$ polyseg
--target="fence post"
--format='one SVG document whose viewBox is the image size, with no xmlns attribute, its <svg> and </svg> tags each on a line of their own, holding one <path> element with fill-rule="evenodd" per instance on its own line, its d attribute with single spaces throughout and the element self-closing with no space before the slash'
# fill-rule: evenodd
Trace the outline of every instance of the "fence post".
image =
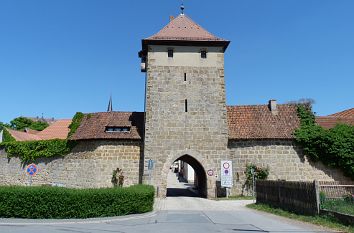
<svg viewBox="0 0 354 233">
<path fill-rule="evenodd" d="M 316 198 L 316 214 L 318 215 L 320 212 L 320 197 L 319 182 L 316 180 L 315 179 L 313 183 L 314 185 L 315 192 Z"/>
</svg>

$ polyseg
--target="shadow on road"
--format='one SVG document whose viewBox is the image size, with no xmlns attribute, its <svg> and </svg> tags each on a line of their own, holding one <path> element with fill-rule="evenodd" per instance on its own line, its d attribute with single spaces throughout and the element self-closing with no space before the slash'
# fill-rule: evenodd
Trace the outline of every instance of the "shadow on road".
<svg viewBox="0 0 354 233">
<path fill-rule="evenodd" d="M 201 196 L 194 192 L 193 192 L 188 189 L 184 188 L 167 188 L 167 197 L 175 197 L 179 196 L 192 197 L 199 197 Z"/>
</svg>

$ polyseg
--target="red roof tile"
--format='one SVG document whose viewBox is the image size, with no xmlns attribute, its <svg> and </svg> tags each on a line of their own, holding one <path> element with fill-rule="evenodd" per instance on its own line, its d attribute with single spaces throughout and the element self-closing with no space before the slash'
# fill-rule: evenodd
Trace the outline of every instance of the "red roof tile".
<svg viewBox="0 0 354 233">
<path fill-rule="evenodd" d="M 350 108 L 352 109 L 345 110 L 334 114 L 328 115 L 333 117 L 348 118 L 354 118 L 354 108 Z"/>
<path fill-rule="evenodd" d="M 66 139 L 69 132 L 69 125 L 71 124 L 72 120 L 70 119 L 60 119 L 62 120 L 57 120 L 42 131 L 38 132 L 37 135 L 42 139 L 40 140 L 59 139 Z"/>
<path fill-rule="evenodd" d="M 179 40 L 200 41 L 227 41 L 217 37 L 207 31 L 187 16 L 182 14 L 171 21 L 162 29 L 157 33 L 146 40 Z"/>
<path fill-rule="evenodd" d="M 316 123 L 324 128 L 329 129 L 334 127 L 338 124 L 340 123 L 345 124 L 354 125 L 354 117 L 350 118 L 337 117 L 332 115 L 328 116 L 324 116 L 316 117 Z"/>
<path fill-rule="evenodd" d="M 282 104 L 277 104 L 277 114 L 274 116 L 267 105 L 232 106 L 228 106 L 227 109 L 229 132 L 229 138 L 232 139 L 293 139 L 293 133 L 295 129 L 299 127 L 300 122 L 297 113 L 297 109 L 296 105 Z"/>
<path fill-rule="evenodd" d="M 61 120 L 57 120 L 42 131 L 38 131 L 26 129 L 26 132 L 9 129 L 7 129 L 8 131 L 11 135 L 13 137 L 18 141 L 32 141 L 39 140 L 60 139 L 66 139 L 69 131 L 69 125 L 71 124 L 71 120 L 69 119 L 65 119 Z"/>
<path fill-rule="evenodd" d="M 144 127 L 144 113 L 140 112 L 102 112 L 98 113 L 86 114 L 75 134 L 70 138 L 73 140 L 98 139 L 124 139 L 141 140 L 142 138 Z M 130 132 L 105 132 L 107 126 L 126 127 L 130 127 Z"/>
<path fill-rule="evenodd" d="M 15 138 L 16 141 L 28 141 L 41 140 L 41 139 L 38 135 L 25 132 L 21 131 L 14 130 L 10 129 L 7 128 L 6 130 L 10 133 L 13 138 Z"/>
</svg>

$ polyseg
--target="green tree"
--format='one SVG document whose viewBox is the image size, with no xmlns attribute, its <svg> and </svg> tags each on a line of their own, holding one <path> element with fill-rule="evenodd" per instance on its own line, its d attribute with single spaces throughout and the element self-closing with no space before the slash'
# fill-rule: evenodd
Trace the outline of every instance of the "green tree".
<svg viewBox="0 0 354 233">
<path fill-rule="evenodd" d="M 12 129 L 19 130 L 24 130 L 25 128 L 29 128 L 35 130 L 41 131 L 47 127 L 48 127 L 48 123 L 47 122 L 39 121 L 34 121 L 28 118 L 24 117 L 18 117 L 10 121 L 10 126 Z"/>
</svg>

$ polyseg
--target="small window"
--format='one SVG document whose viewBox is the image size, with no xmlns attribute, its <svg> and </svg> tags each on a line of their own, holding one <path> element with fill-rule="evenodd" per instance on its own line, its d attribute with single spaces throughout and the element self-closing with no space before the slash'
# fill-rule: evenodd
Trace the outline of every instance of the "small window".
<svg viewBox="0 0 354 233">
<path fill-rule="evenodd" d="M 185 112 L 188 112 L 188 106 L 187 99 L 185 99 Z"/>
<path fill-rule="evenodd" d="M 120 127 L 108 126 L 110 127 L 106 127 L 105 132 L 110 132 L 108 133 L 115 132 L 130 132 L 130 127 Z"/>
<path fill-rule="evenodd" d="M 168 57 L 173 58 L 173 49 L 168 49 Z"/>
<path fill-rule="evenodd" d="M 207 51 L 206 50 L 202 50 L 201 53 L 201 58 L 206 59 L 207 57 Z"/>
<path fill-rule="evenodd" d="M 187 81 L 187 75 L 188 74 L 184 73 L 184 81 Z"/>
</svg>

